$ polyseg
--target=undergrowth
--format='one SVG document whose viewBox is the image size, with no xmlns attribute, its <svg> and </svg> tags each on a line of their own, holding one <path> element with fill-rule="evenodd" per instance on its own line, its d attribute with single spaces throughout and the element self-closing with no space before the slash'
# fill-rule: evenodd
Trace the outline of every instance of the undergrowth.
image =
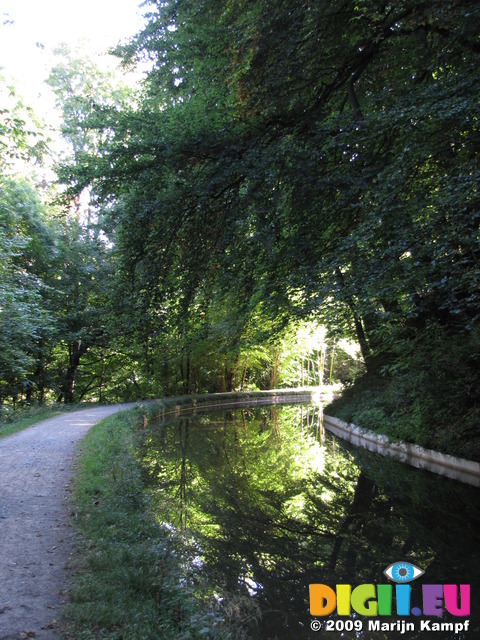
<svg viewBox="0 0 480 640">
<path fill-rule="evenodd" d="M 403 358 L 398 357 L 395 366 L 386 367 L 381 371 L 366 374 L 356 380 L 353 386 L 344 390 L 341 397 L 325 408 L 326 413 L 370 430 L 387 435 L 391 439 L 414 443 L 423 447 L 474 460 L 480 461 L 480 332 L 472 331 L 468 338 L 447 335 L 444 329 L 436 327 L 416 341 L 402 347 L 405 353 Z"/>
<path fill-rule="evenodd" d="M 10 435 L 44 420 L 68 411 L 77 410 L 85 407 L 85 405 L 62 405 L 56 404 L 54 405 L 38 405 L 13 409 L 13 407 L 0 407 L 0 437 Z"/>
</svg>

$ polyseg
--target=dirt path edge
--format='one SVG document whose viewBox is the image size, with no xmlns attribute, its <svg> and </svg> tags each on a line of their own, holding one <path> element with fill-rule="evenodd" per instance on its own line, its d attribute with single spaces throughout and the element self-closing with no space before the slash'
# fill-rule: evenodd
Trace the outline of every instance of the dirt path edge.
<svg viewBox="0 0 480 640">
<path fill-rule="evenodd" d="M 0 440 L 0 640 L 21 640 L 34 637 L 38 640 L 55 640 L 59 638 L 60 609 L 65 600 L 66 567 L 73 545 L 74 533 L 70 523 L 67 502 L 73 462 L 78 444 L 94 424 L 111 415 L 132 408 L 133 403 L 80 410 L 51 418 Z"/>
</svg>

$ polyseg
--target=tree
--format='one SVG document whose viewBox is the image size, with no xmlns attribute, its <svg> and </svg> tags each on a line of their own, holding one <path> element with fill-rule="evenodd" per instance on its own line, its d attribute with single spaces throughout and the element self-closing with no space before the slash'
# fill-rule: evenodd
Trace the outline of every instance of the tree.
<svg viewBox="0 0 480 640">
<path fill-rule="evenodd" d="M 118 348 L 119 334 L 111 331 L 116 324 L 113 319 L 115 294 L 112 282 L 115 268 L 112 248 L 107 235 L 101 232 L 98 219 L 98 211 L 93 204 L 84 180 L 82 188 L 74 194 L 63 193 L 64 203 L 63 226 L 59 231 L 58 244 L 59 252 L 53 270 L 56 294 L 52 300 L 58 319 L 59 332 L 57 337 L 56 356 L 59 375 L 57 383 L 58 399 L 68 403 L 95 391 L 102 397 L 111 372 L 108 363 Z M 110 111 L 114 113 L 130 98 L 131 90 L 119 82 L 113 70 L 102 70 L 87 55 L 73 54 L 64 44 L 56 52 L 60 60 L 52 70 L 48 81 L 57 96 L 57 106 L 63 114 L 62 136 L 67 143 L 66 157 L 73 159 L 78 172 L 90 154 L 102 154 L 101 148 L 112 135 L 102 124 Z M 74 396 L 74 386 L 77 381 L 80 385 L 79 393 Z"/>
<path fill-rule="evenodd" d="M 218 308 L 232 299 L 245 328 L 259 311 L 276 333 L 292 318 L 314 317 L 336 334 L 357 337 L 369 375 L 415 379 L 401 412 L 411 407 L 412 394 L 420 403 L 423 420 L 428 413 L 415 391 L 421 375 L 412 353 L 426 337 L 444 355 L 446 339 L 475 346 L 478 334 L 478 200 L 475 185 L 478 180 L 478 120 L 473 106 L 478 98 L 479 8 L 473 0 L 451 2 L 402 0 L 394 5 L 363 0 L 308 3 L 260 0 L 199 3 L 195 0 L 152 2 L 148 26 L 124 52 L 130 60 L 147 57 L 152 64 L 143 95 L 133 107 L 103 110 L 102 152 L 83 156 L 81 162 L 67 173 L 72 190 L 91 184 L 113 228 L 127 277 L 151 333 L 191 320 L 199 299 Z M 463 405 L 474 413 L 478 395 L 458 391 Z M 96 131 L 100 121 L 89 111 L 83 125 Z M 472 372 L 479 360 L 472 355 L 465 371 Z M 431 398 L 443 394 L 432 380 Z"/>
<path fill-rule="evenodd" d="M 41 125 L 34 113 L 33 109 L 26 105 L 16 91 L 14 86 L 7 84 L 6 79 L 0 75 L 0 97 L 2 105 L 0 112 L 0 167 L 3 173 L 14 171 L 14 164 L 23 161 L 39 161 L 46 149 L 46 143 L 41 133 Z"/>
<path fill-rule="evenodd" d="M 25 179 L 1 178 L 0 184 L 0 342 L 2 346 L 0 358 L 0 403 L 10 396 L 15 400 L 20 396 L 30 397 L 34 385 L 31 374 L 39 365 L 39 347 L 51 335 L 54 329 L 54 321 L 42 299 L 46 288 L 40 277 L 43 268 L 52 248 L 52 236 L 41 218 L 42 206 L 32 186 Z"/>
</svg>

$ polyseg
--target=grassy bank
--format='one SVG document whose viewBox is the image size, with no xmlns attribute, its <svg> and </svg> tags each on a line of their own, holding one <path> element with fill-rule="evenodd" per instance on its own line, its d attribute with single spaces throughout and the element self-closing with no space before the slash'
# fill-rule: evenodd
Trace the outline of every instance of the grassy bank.
<svg viewBox="0 0 480 640">
<path fill-rule="evenodd" d="M 56 405 L 34 406 L 26 408 L 6 410 L 5 407 L 0 415 L 0 438 L 10 435 L 35 424 L 41 421 L 55 416 L 68 411 L 77 410 L 85 407 L 85 405 Z"/>
<path fill-rule="evenodd" d="M 342 394 L 325 408 L 325 413 L 368 430 L 388 436 L 391 440 L 416 444 L 425 448 L 471 460 L 480 461 L 480 434 L 479 430 L 480 406 L 469 389 L 461 388 L 458 381 L 443 381 L 438 368 L 429 378 L 409 372 L 404 375 L 384 376 L 367 374 L 356 380 L 353 386 L 345 389 Z M 475 379 L 472 383 L 472 388 L 478 396 Z"/>
<path fill-rule="evenodd" d="M 72 503 L 73 517 L 80 541 L 72 560 L 73 579 L 64 638 L 71 640 L 141 640 L 186 640 L 201 639 L 244 640 L 245 624 L 255 614 L 250 603 L 234 595 L 222 595 L 221 601 L 203 587 L 201 567 L 193 560 L 195 553 L 191 541 L 183 533 L 156 521 L 151 511 L 142 478 L 140 453 L 147 420 L 189 402 L 176 399 L 148 404 L 111 417 L 94 426 L 83 441 L 77 464 Z"/>
</svg>

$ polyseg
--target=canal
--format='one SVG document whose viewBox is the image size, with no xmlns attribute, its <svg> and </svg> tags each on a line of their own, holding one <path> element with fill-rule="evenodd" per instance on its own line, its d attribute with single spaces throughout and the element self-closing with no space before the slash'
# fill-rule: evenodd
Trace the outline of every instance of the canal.
<svg viewBox="0 0 480 640">
<path fill-rule="evenodd" d="M 142 453 L 144 471 L 157 521 L 175 537 L 176 552 L 182 559 L 184 588 L 194 590 L 198 598 L 218 603 L 219 626 L 226 615 L 238 630 L 237 637 L 270 640 L 325 638 L 351 638 L 370 640 L 405 638 L 470 639 L 479 638 L 480 528 L 478 489 L 400 463 L 345 443 L 324 429 L 320 405 L 288 405 L 245 408 L 175 416 L 149 424 Z M 320 584 L 336 591 L 336 585 L 372 585 L 374 598 L 363 597 L 363 604 L 351 606 L 345 595 L 336 605 L 348 609 L 340 616 L 335 607 L 328 616 L 310 615 L 309 586 Z M 434 603 L 425 601 L 424 585 L 470 585 L 470 600 L 457 586 L 448 608 L 434 587 Z M 397 571 L 399 562 L 417 577 L 397 591 L 390 567 Z M 471 611 L 464 615 L 469 602 Z"/>
</svg>

